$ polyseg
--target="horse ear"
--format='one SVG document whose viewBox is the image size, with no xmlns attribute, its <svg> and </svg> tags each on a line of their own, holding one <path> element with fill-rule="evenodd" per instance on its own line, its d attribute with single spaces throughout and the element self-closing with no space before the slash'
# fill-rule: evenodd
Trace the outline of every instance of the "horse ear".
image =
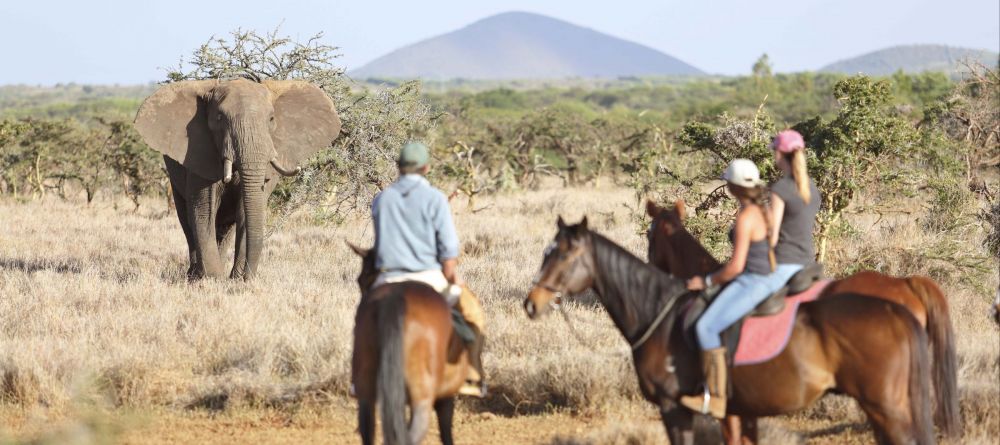
<svg viewBox="0 0 1000 445">
<path fill-rule="evenodd" d="M 655 218 L 659 214 L 660 210 L 656 204 L 652 199 L 647 199 L 646 208 L 647 214 L 651 217 Z"/>
<path fill-rule="evenodd" d="M 353 251 L 359 256 L 363 258 L 366 257 L 369 252 L 369 249 L 365 249 L 358 246 L 350 242 L 345 240 L 345 242 L 351 249 Z"/>
<path fill-rule="evenodd" d="M 588 225 L 588 223 L 587 216 L 583 216 L 583 217 L 579 224 L 579 228 L 585 230 L 587 229 Z"/>
<path fill-rule="evenodd" d="M 683 199 L 679 199 L 675 201 L 674 205 L 679 219 L 683 221 L 685 219 L 686 215 L 685 201 Z"/>
<path fill-rule="evenodd" d="M 561 232 L 563 230 L 567 227 L 561 215 L 559 215 L 557 219 L 557 226 Z"/>
</svg>

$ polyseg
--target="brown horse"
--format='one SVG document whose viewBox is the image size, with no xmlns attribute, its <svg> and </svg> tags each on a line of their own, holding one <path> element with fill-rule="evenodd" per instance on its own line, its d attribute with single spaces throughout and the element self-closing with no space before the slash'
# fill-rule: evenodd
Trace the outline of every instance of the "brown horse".
<svg viewBox="0 0 1000 445">
<path fill-rule="evenodd" d="M 928 444 L 935 443 L 929 405 L 929 360 L 926 334 L 907 308 L 891 302 L 844 293 L 800 305 L 788 346 L 776 357 L 768 362 L 738 367 L 732 371 L 733 394 L 728 403 L 728 413 L 752 418 L 782 414 L 805 408 L 830 390 L 852 396 L 867 415 L 879 444 Z M 694 394 L 701 379 L 697 351 L 679 333 L 681 307 L 697 296 L 687 291 L 684 281 L 654 268 L 609 240 L 587 228 L 586 218 L 577 225 L 566 226 L 560 217 L 556 238 L 545 254 L 535 282 L 523 304 L 529 317 L 538 319 L 562 294 L 573 295 L 592 288 L 626 340 L 632 344 L 634 364 L 643 396 L 658 407 L 672 445 L 693 443 L 693 413 L 677 403 L 680 394 Z"/>
<path fill-rule="evenodd" d="M 929 278 L 921 276 L 898 278 L 872 271 L 863 271 L 830 283 L 818 298 L 846 293 L 877 297 L 907 307 L 926 330 L 932 350 L 933 360 L 933 383 L 937 401 L 935 419 L 946 435 L 957 438 L 962 429 L 959 411 L 957 384 L 957 362 L 954 341 L 954 334 L 945 297 L 938 286 Z M 684 201 L 677 201 L 672 209 L 661 208 L 651 201 L 647 201 L 647 213 L 654 219 L 649 235 L 649 262 L 659 268 L 679 278 L 686 279 L 696 275 L 704 275 L 718 269 L 721 265 L 683 226 L 684 211 Z M 726 436 L 731 438 L 731 443 L 740 443 L 731 437 L 739 437 L 739 423 L 734 419 L 729 419 Z M 746 425 L 753 430 L 755 425 Z"/>
<path fill-rule="evenodd" d="M 442 443 L 453 444 L 452 427 L 454 399 L 468 372 L 468 357 L 461 339 L 454 333 L 450 309 L 439 293 L 425 284 L 413 282 L 387 284 L 371 289 L 377 274 L 374 256 L 371 251 L 351 245 L 352 250 L 362 257 L 362 270 L 357 280 L 363 294 L 355 317 L 354 346 L 352 360 L 352 380 L 358 403 L 359 432 L 365 445 L 374 444 L 376 399 L 380 399 L 384 442 L 388 444 L 416 444 L 421 442 L 428 430 L 430 409 L 436 410 Z M 407 403 L 410 409 L 409 429 L 404 420 Z"/>
</svg>

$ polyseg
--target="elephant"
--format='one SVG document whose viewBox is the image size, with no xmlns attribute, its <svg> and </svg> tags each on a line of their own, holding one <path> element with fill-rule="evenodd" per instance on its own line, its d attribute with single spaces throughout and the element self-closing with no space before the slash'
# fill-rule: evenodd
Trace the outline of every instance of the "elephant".
<svg viewBox="0 0 1000 445">
<path fill-rule="evenodd" d="M 180 81 L 163 85 L 143 102 L 136 115 L 135 127 L 148 145 L 163 156 L 179 221 L 187 241 L 190 264 L 187 274 L 189 279 L 224 276 L 223 251 L 235 227 L 236 239 L 231 278 L 248 280 L 256 274 L 261 261 L 268 198 L 279 181 L 279 175 L 292 176 L 301 170 L 297 165 L 334 141 L 340 133 L 341 123 L 333 102 L 322 89 L 305 81 L 285 80 L 265 80 L 261 82 L 237 79 Z"/>
</svg>

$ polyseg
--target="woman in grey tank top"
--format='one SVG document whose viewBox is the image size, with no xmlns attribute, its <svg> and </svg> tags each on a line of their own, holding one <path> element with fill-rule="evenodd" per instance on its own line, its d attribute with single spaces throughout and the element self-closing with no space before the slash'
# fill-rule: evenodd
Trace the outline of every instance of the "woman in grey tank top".
<svg viewBox="0 0 1000 445">
<path fill-rule="evenodd" d="M 696 323 L 695 330 L 702 351 L 701 360 L 706 383 L 707 393 L 681 397 L 681 403 L 690 409 L 719 418 L 724 417 L 727 388 L 726 352 L 721 342 L 720 333 L 752 310 L 774 290 L 768 283 L 775 264 L 768 239 L 770 233 L 769 214 L 763 202 L 764 189 L 757 167 L 749 160 L 737 159 L 730 164 L 723 177 L 727 182 L 730 193 L 739 201 L 740 207 L 731 235 L 734 250 L 731 259 L 719 270 L 704 277 L 694 277 L 688 281 L 688 290 L 701 290 L 716 284 L 729 283 L 725 289 L 718 294 Z"/>
<path fill-rule="evenodd" d="M 775 271 L 771 276 L 772 284 L 780 288 L 799 270 L 815 261 L 813 234 L 815 219 L 820 207 L 821 197 L 814 183 L 807 175 L 804 139 L 796 130 L 785 130 L 777 134 L 771 146 L 775 153 L 775 163 L 783 173 L 783 177 L 771 185 L 771 219 L 773 223 L 771 241 L 775 253 L 777 264 Z"/>
</svg>

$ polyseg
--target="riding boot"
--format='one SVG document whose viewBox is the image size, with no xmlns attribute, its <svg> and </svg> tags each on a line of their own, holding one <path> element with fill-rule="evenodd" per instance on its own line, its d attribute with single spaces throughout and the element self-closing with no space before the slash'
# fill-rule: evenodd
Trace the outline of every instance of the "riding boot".
<svg viewBox="0 0 1000 445">
<path fill-rule="evenodd" d="M 487 388 L 485 380 L 485 373 L 483 369 L 481 357 L 485 338 L 481 331 L 475 327 L 470 327 L 474 333 L 474 340 L 470 342 L 466 343 L 470 367 L 466 381 L 460 389 L 458 393 L 478 397 L 485 397 L 487 394 Z"/>
<path fill-rule="evenodd" d="M 703 395 L 681 396 L 680 403 L 693 411 L 704 414 L 708 414 L 721 420 L 726 414 L 727 380 L 726 349 L 722 347 L 702 351 L 701 358 L 702 366 L 706 382 Z"/>
</svg>

